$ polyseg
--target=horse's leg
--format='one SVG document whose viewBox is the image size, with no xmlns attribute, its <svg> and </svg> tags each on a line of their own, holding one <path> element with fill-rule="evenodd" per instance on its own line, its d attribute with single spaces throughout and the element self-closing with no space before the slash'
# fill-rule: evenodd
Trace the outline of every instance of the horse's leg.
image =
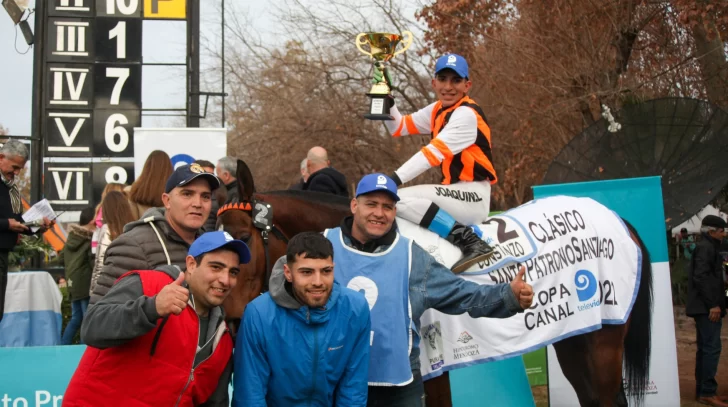
<svg viewBox="0 0 728 407">
<path fill-rule="evenodd" d="M 628 324 L 618 325 L 604 325 L 602 329 L 593 332 L 586 335 L 589 349 L 592 383 L 597 392 L 600 406 L 610 406 L 619 405 L 618 400 L 620 394 L 623 390 L 623 364 L 624 342 Z"/>
<path fill-rule="evenodd" d="M 570 337 L 558 342 L 553 345 L 556 352 L 559 364 L 563 373 L 576 392 L 580 405 L 584 407 L 598 406 L 598 394 L 592 383 L 591 377 L 593 369 L 590 366 L 592 362 L 588 355 L 589 349 L 587 335 L 579 335 Z"/>
<path fill-rule="evenodd" d="M 452 407 L 452 403 L 449 377 L 449 373 L 445 371 L 445 373 L 437 377 L 428 380 L 424 382 L 426 407 Z"/>
</svg>

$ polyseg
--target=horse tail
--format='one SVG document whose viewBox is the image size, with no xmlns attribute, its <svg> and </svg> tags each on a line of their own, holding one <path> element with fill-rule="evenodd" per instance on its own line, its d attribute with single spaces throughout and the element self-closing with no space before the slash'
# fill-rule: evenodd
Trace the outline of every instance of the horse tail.
<svg viewBox="0 0 728 407">
<path fill-rule="evenodd" d="M 651 351 L 651 326 L 653 298 L 652 277 L 652 269 L 650 255 L 644 243 L 634 227 L 625 220 L 623 220 L 632 234 L 642 253 L 641 276 L 639 290 L 629 318 L 629 325 L 624 343 L 624 356 L 627 385 L 625 389 L 635 400 L 638 405 L 642 405 L 649 380 L 649 371 Z"/>
</svg>

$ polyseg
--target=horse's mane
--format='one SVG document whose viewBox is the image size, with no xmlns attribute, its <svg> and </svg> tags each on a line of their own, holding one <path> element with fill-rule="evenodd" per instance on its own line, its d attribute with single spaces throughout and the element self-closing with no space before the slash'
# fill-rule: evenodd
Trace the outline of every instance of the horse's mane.
<svg viewBox="0 0 728 407">
<path fill-rule="evenodd" d="M 293 190 L 280 190 L 278 191 L 271 191 L 260 193 L 264 195 L 271 195 L 289 197 L 289 198 L 302 200 L 307 202 L 311 202 L 340 209 L 343 207 L 348 208 L 352 199 L 328 193 L 315 192 L 311 191 Z"/>
</svg>

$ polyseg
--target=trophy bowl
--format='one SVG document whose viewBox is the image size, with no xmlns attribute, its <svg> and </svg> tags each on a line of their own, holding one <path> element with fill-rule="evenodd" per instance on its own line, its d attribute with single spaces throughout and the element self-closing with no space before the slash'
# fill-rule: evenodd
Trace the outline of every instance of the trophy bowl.
<svg viewBox="0 0 728 407">
<path fill-rule="evenodd" d="M 366 33 L 360 33 L 356 38 L 355 44 L 360 51 L 375 60 L 382 70 L 386 72 L 386 62 L 390 61 L 393 57 L 406 51 L 411 45 L 413 40 L 413 36 L 411 32 L 405 31 L 402 35 L 393 33 L 370 32 Z M 368 95 L 370 98 L 370 113 L 363 115 L 370 120 L 391 120 L 392 116 L 388 113 L 390 109 L 389 105 L 394 102 L 391 94 L 390 83 L 387 81 L 374 84 Z M 368 46 L 368 51 L 363 48 L 363 46 Z M 398 48 L 401 43 L 404 46 Z"/>
<path fill-rule="evenodd" d="M 403 41 L 404 35 L 389 33 L 362 33 L 357 36 L 356 44 L 359 50 L 363 53 L 370 56 L 377 61 L 386 62 L 392 59 L 394 56 L 403 52 L 411 45 L 413 37 L 409 30 L 404 33 L 408 37 L 401 49 L 397 51 L 397 46 Z M 362 48 L 363 45 L 369 45 L 369 53 Z"/>
</svg>

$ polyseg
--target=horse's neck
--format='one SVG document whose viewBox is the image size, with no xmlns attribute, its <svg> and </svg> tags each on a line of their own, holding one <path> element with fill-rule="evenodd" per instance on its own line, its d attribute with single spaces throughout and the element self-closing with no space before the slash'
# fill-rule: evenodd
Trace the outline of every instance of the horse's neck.
<svg viewBox="0 0 728 407">
<path fill-rule="evenodd" d="M 274 223 L 286 233 L 290 237 L 302 232 L 306 232 L 315 231 L 319 232 L 339 225 L 343 218 L 351 214 L 348 206 L 328 205 L 323 203 L 281 195 L 267 195 L 263 194 L 259 196 L 271 204 L 273 208 Z"/>
</svg>

